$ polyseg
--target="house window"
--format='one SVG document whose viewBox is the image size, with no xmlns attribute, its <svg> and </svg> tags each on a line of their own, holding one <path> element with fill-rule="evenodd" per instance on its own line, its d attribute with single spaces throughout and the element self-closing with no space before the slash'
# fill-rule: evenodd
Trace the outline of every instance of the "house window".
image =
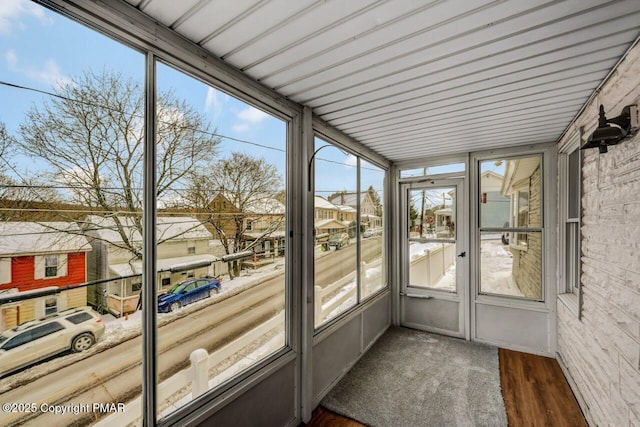
<svg viewBox="0 0 640 427">
<path fill-rule="evenodd" d="M 246 229 L 247 231 L 251 231 L 252 229 L 252 225 L 253 221 L 251 220 L 247 220 Z"/>
<path fill-rule="evenodd" d="M 11 258 L 0 258 L 0 284 L 12 283 L 11 282 Z"/>
<path fill-rule="evenodd" d="M 559 297 L 576 315 L 580 316 L 580 244 L 581 190 L 581 153 L 579 149 L 580 141 L 580 135 L 576 134 L 565 146 L 561 148 L 558 156 L 559 194 L 558 216 L 559 224 L 559 246 L 558 250 L 559 256 Z"/>
<path fill-rule="evenodd" d="M 56 254 L 52 255 L 36 256 L 35 257 L 34 261 L 35 265 L 34 279 L 43 279 L 61 277 L 67 275 L 67 254 Z"/>
<path fill-rule="evenodd" d="M 188 241 L 187 246 L 187 253 L 190 254 L 195 254 L 196 252 L 196 245 L 195 241 Z"/>
<path fill-rule="evenodd" d="M 513 198 L 513 206 L 512 227 L 517 228 L 527 228 L 529 225 L 529 195 L 528 182 L 526 189 L 517 191 Z M 527 233 L 517 232 L 512 234 L 511 246 L 525 251 L 527 247 Z"/>
<path fill-rule="evenodd" d="M 57 297 L 49 297 L 51 298 L 46 298 L 44 303 L 45 305 L 45 315 L 48 315 L 57 313 L 58 309 Z"/>
<path fill-rule="evenodd" d="M 58 256 L 56 255 L 48 255 L 46 256 L 45 257 L 45 277 L 57 277 L 58 275 Z"/>
</svg>

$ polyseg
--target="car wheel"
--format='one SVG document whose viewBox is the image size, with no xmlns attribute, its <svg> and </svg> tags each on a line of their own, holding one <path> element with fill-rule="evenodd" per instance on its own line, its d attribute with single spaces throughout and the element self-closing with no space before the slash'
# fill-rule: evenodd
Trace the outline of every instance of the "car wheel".
<svg viewBox="0 0 640 427">
<path fill-rule="evenodd" d="M 84 351 L 88 349 L 95 343 L 95 339 L 93 335 L 89 333 L 84 333 L 75 337 L 72 342 L 71 348 L 73 352 L 80 352 Z"/>
<path fill-rule="evenodd" d="M 175 302 L 170 305 L 170 311 L 173 312 L 181 308 L 181 306 L 180 302 Z"/>
</svg>

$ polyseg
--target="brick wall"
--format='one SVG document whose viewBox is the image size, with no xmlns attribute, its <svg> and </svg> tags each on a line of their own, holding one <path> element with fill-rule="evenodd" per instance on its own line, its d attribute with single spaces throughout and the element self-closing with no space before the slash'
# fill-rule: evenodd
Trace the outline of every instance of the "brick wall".
<svg viewBox="0 0 640 427">
<path fill-rule="evenodd" d="M 631 140 L 610 148 L 607 154 L 599 154 L 597 149 L 583 151 L 582 243 L 582 269 L 581 276 L 583 303 L 581 320 L 559 300 L 558 307 L 558 353 L 575 385 L 577 394 L 581 396 L 583 409 L 592 423 L 604 426 L 640 426 L 640 134 Z M 608 117 L 616 116 L 627 104 L 640 104 L 640 46 L 637 45 L 622 62 L 603 87 L 599 94 L 572 126 L 564 139 L 568 139 L 582 126 L 584 139 L 595 130 L 599 102 L 603 103 Z"/>
<path fill-rule="evenodd" d="M 542 296 L 541 288 L 542 278 L 542 237 L 540 232 L 527 233 L 527 251 L 512 249 L 514 264 L 513 268 L 515 283 L 524 296 L 529 298 L 540 299 Z M 539 166 L 531 176 L 529 183 L 529 225 L 538 227 L 541 223 L 541 169 Z"/>
</svg>

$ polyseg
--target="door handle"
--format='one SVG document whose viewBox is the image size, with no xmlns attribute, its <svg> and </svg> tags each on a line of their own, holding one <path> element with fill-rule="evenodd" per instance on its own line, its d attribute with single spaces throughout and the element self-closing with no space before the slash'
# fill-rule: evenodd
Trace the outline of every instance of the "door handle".
<svg viewBox="0 0 640 427">
<path fill-rule="evenodd" d="M 458 257 L 463 258 L 466 256 L 466 252 L 464 251 L 457 255 Z"/>
</svg>

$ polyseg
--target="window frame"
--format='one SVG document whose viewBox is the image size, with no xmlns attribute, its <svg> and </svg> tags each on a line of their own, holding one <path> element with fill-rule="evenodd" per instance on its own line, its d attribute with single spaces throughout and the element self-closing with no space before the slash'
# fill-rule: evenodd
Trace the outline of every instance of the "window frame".
<svg viewBox="0 0 640 427">
<path fill-rule="evenodd" d="M 59 268 L 59 264 L 60 260 L 57 254 L 44 255 L 44 278 L 53 278 L 58 277 Z M 55 259 L 55 265 L 50 265 L 50 261 Z M 49 274 L 50 269 L 54 269 L 53 274 Z"/>
<path fill-rule="evenodd" d="M 528 251 L 526 246 L 512 243 L 521 234 L 539 233 L 541 241 L 541 274 L 540 278 L 541 292 L 540 298 L 524 297 L 482 291 L 482 263 L 479 255 L 476 263 L 477 281 L 474 290 L 477 300 L 509 299 L 525 306 L 546 305 L 550 303 L 547 286 L 547 255 L 548 249 L 545 243 L 547 230 L 547 221 L 553 222 L 547 211 L 546 187 L 547 181 L 553 179 L 545 176 L 546 164 L 548 154 L 543 147 L 539 149 L 525 150 L 506 150 L 502 156 L 500 152 L 491 152 L 486 155 L 481 153 L 473 155 L 475 172 L 475 193 L 474 197 L 475 209 L 475 230 L 476 250 L 481 254 L 481 237 L 483 232 L 508 233 L 509 237 L 509 247 L 523 252 Z M 509 220 L 509 225 L 501 227 L 482 227 L 482 189 L 480 185 L 482 172 L 482 162 L 505 161 L 526 159 L 536 156 L 539 160 L 540 176 L 540 223 L 536 225 L 530 225 L 531 220 L 529 215 L 529 224 L 525 227 L 517 227 L 512 224 L 515 204 L 514 199 L 518 199 L 519 192 L 524 188 L 530 188 L 530 180 L 515 182 L 514 187 L 514 192 L 510 193 Z M 531 194 L 529 194 L 528 203 L 530 216 Z"/>
<path fill-rule="evenodd" d="M 580 149 L 582 134 L 578 131 L 563 145 L 558 150 L 558 250 L 557 283 L 558 299 L 580 320 L 582 311 L 581 255 L 582 205 L 581 201 L 583 193 L 582 178 L 582 153 Z M 569 209 L 570 185 L 571 179 L 570 154 L 578 152 L 578 168 L 577 187 L 579 196 L 577 218 L 570 217 Z M 577 249 L 570 254 L 570 244 L 567 230 L 569 226 L 575 229 L 574 243 L 577 243 Z M 573 270 L 568 269 L 569 257 L 575 257 Z M 569 224 L 578 224 L 576 226 Z"/>
<path fill-rule="evenodd" d="M 356 233 L 354 237 L 356 241 L 356 303 L 336 316 L 326 320 L 318 326 L 312 324 L 314 339 L 318 339 L 333 330 L 341 322 L 359 310 L 367 303 L 374 300 L 385 291 L 390 291 L 391 287 L 389 278 L 390 240 L 387 232 L 389 218 L 382 218 L 383 238 L 383 242 L 384 284 L 381 288 L 366 296 L 362 297 L 361 280 L 362 273 L 360 260 L 361 256 L 361 214 L 362 209 L 361 196 L 363 192 L 361 186 L 361 169 L 363 161 L 381 169 L 385 174 L 382 205 L 384 214 L 388 211 L 390 165 L 382 163 L 374 158 L 366 155 L 357 149 L 351 147 L 350 143 L 337 135 L 333 136 L 333 132 L 322 132 L 327 129 L 314 120 L 311 153 L 317 152 L 316 139 L 322 140 L 326 144 L 338 149 L 355 157 L 357 161 L 356 166 L 356 187 L 357 191 L 356 226 Z M 315 219 L 316 214 L 315 201 L 315 156 L 310 166 L 308 178 L 311 182 L 311 203 L 309 208 L 314 212 L 310 216 Z M 312 250 L 310 260 L 312 265 L 310 277 L 312 289 L 315 285 L 315 257 Z M 320 208 L 321 211 L 326 211 L 331 220 L 340 214 Z M 314 302 L 315 307 L 315 292 L 313 292 Z M 311 228 L 316 231 L 312 223 Z"/>
</svg>

